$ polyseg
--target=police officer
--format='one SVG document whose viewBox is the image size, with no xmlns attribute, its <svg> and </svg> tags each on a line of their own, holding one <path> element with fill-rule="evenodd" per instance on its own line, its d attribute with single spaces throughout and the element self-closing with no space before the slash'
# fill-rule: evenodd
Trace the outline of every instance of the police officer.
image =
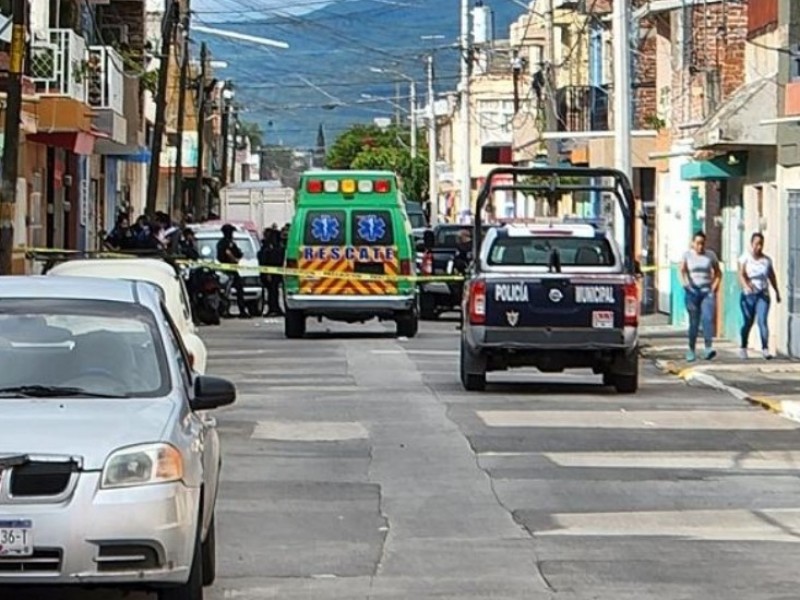
<svg viewBox="0 0 800 600">
<path fill-rule="evenodd" d="M 217 244 L 217 261 L 224 264 L 238 265 L 239 261 L 243 256 L 243 252 L 234 241 L 233 236 L 235 229 L 231 224 L 224 224 L 221 229 L 223 237 Z M 239 318 L 251 318 L 245 302 L 243 282 L 241 277 L 237 270 L 232 270 L 225 273 L 232 278 L 233 283 L 233 287 L 236 291 L 239 311 Z"/>
</svg>

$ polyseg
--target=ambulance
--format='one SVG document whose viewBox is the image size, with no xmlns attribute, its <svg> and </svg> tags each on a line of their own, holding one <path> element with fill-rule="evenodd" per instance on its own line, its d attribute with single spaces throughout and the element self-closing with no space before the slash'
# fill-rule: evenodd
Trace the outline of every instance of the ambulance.
<svg viewBox="0 0 800 600">
<path fill-rule="evenodd" d="M 325 319 L 349 323 L 361 323 L 374 319 L 396 322 L 397 336 L 410 338 L 416 335 L 419 321 L 417 287 L 412 277 L 416 274 L 414 245 L 411 226 L 395 173 L 380 171 L 309 171 L 302 176 L 298 190 L 296 212 L 291 225 L 286 255 L 284 286 L 286 312 L 285 333 L 287 338 L 300 338 L 305 335 L 307 318 Z"/>
</svg>

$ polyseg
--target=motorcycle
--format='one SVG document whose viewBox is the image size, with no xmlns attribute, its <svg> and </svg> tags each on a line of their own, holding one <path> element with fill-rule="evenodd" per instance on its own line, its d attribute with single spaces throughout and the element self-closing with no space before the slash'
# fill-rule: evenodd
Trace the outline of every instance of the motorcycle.
<svg viewBox="0 0 800 600">
<path fill-rule="evenodd" d="M 203 266 L 190 269 L 187 286 L 190 292 L 193 316 L 199 322 L 208 325 L 219 325 L 223 311 L 224 295 L 223 287 L 218 274 L 212 269 Z"/>
</svg>

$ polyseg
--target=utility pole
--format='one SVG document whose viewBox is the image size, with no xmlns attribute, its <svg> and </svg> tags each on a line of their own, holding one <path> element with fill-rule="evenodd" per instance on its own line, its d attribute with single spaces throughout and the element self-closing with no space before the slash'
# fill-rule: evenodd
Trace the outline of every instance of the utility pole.
<svg viewBox="0 0 800 600">
<path fill-rule="evenodd" d="M 630 10 L 627 2 L 614 1 L 613 10 L 614 77 L 614 130 L 615 166 L 631 180 L 633 174 L 631 154 L 631 135 L 632 131 L 631 114 L 631 99 L 632 95 L 631 76 Z M 625 225 L 620 207 L 615 202 L 614 217 L 614 232 L 617 243 L 623 246 L 625 237 Z"/>
<path fill-rule="evenodd" d="M 204 143 L 206 104 L 206 86 L 208 57 L 207 44 L 202 41 L 200 53 L 200 75 L 197 88 L 198 94 L 197 127 L 198 143 L 196 173 L 193 202 L 193 209 L 197 218 L 202 207 L 203 187 L 203 175 Z"/>
<path fill-rule="evenodd" d="M 190 28 L 190 9 L 189 0 L 187 0 L 181 26 L 179 30 L 181 34 L 182 48 L 179 81 L 176 147 L 176 156 L 173 191 L 173 198 L 171 204 L 170 217 L 176 208 L 185 214 L 185 208 L 183 188 L 183 139 L 185 123 L 186 94 L 188 85 L 188 75 L 190 60 L 189 34 Z"/>
<path fill-rule="evenodd" d="M 412 80 L 410 83 L 410 100 L 411 134 L 411 156 L 414 160 L 417 156 L 417 110 L 416 87 L 416 83 Z"/>
<path fill-rule="evenodd" d="M 22 106 L 22 81 L 23 65 L 26 49 L 25 39 L 26 35 L 25 27 L 27 7 L 27 0 L 14 0 L 12 7 L 12 21 L 13 25 L 11 51 L 7 82 L 7 96 L 5 124 L 5 140 L 3 152 L 2 183 L 0 190 L 0 275 L 10 275 L 13 270 L 14 223 L 16 214 L 16 192 L 18 172 L 20 123 Z"/>
<path fill-rule="evenodd" d="M 156 101 L 156 111 L 153 135 L 150 170 L 148 183 L 146 203 L 146 213 L 151 217 L 156 213 L 160 165 L 160 159 L 165 129 L 165 121 L 168 86 L 169 64 L 172 44 L 173 32 L 180 18 L 180 8 L 177 0 L 171 0 L 167 7 L 167 15 L 162 33 L 162 38 L 158 90 Z"/>
<path fill-rule="evenodd" d="M 223 99 L 224 105 L 224 110 L 222 120 L 221 136 L 223 145 L 222 148 L 222 176 L 221 180 L 222 186 L 227 186 L 229 179 L 229 134 L 231 111 L 231 100 L 227 99 Z"/>
<path fill-rule="evenodd" d="M 556 44 L 554 24 L 554 0 L 545 0 L 545 30 L 549 37 L 545 49 L 544 71 L 545 83 L 545 113 L 546 131 L 553 132 L 558 131 L 558 124 L 556 111 L 557 81 L 555 69 Z M 557 140 L 546 140 L 546 146 L 549 165 L 556 166 L 559 162 Z M 624 3 L 617 0 L 614 5 Z"/>
<path fill-rule="evenodd" d="M 471 200 L 471 138 L 470 81 L 472 70 L 472 49 L 470 29 L 470 21 L 469 0 L 461 0 L 461 25 L 460 48 L 461 57 L 460 108 L 461 145 L 459 158 L 460 188 L 460 211 L 470 210 L 472 205 Z"/>
<path fill-rule="evenodd" d="M 396 126 L 400 129 L 402 122 L 402 117 L 400 108 L 401 94 L 400 88 L 400 84 L 398 81 L 395 85 L 395 118 Z"/>
<path fill-rule="evenodd" d="M 430 54 L 427 59 L 428 65 L 427 69 L 428 87 L 427 91 L 428 101 L 427 111 L 428 125 L 429 181 L 430 224 L 432 227 L 438 225 L 439 213 L 439 191 L 437 167 L 438 143 L 438 137 L 435 107 L 434 82 L 434 55 Z"/>
</svg>

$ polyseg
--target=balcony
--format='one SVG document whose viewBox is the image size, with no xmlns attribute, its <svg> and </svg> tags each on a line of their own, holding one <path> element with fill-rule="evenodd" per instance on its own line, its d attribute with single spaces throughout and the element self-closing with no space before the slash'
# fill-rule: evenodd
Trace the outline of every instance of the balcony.
<svg viewBox="0 0 800 600">
<path fill-rule="evenodd" d="M 589 86 L 567 86 L 558 90 L 557 94 L 558 120 L 558 131 L 570 132 L 608 131 L 610 123 L 609 114 L 609 94 L 607 89 Z"/>
<path fill-rule="evenodd" d="M 87 99 L 87 78 L 88 54 L 85 40 L 70 29 L 48 29 L 44 35 L 44 39 L 34 38 L 31 44 L 31 78 L 39 94 L 43 96 L 61 96 L 85 103 Z"/>
<path fill-rule="evenodd" d="M 122 57 L 113 48 L 105 46 L 90 46 L 88 53 L 88 79 L 87 84 L 88 104 L 97 109 L 111 110 L 121 116 L 124 112 L 124 66 Z"/>
</svg>

